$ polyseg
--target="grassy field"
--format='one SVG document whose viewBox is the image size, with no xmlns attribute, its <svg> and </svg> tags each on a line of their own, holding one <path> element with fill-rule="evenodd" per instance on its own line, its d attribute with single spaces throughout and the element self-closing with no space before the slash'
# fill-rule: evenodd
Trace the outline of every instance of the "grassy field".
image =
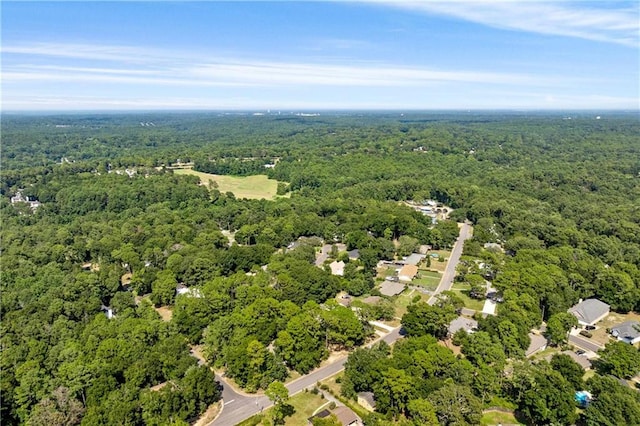
<svg viewBox="0 0 640 426">
<path fill-rule="evenodd" d="M 295 411 L 293 415 L 285 419 L 285 426 L 298 426 L 307 424 L 307 419 L 313 415 L 315 411 L 326 404 L 328 408 L 328 401 L 320 396 L 320 394 L 316 395 L 310 392 L 301 392 L 290 398 L 289 403 L 294 407 Z M 254 416 L 238 425 L 242 426 L 272 425 L 271 414 L 271 408 L 266 410 L 263 414 Z"/>
<path fill-rule="evenodd" d="M 485 426 L 495 425 L 499 425 L 499 424 L 504 426 L 509 425 L 521 425 L 521 423 L 516 420 L 515 416 L 511 413 L 505 413 L 497 411 L 490 411 L 485 413 L 484 413 L 480 421 L 480 425 Z"/>
<path fill-rule="evenodd" d="M 190 169 L 176 169 L 172 172 L 176 174 L 197 176 L 203 185 L 208 185 L 210 180 L 216 182 L 221 193 L 232 192 L 236 198 L 259 199 L 274 199 L 276 195 L 278 181 L 270 179 L 265 175 L 260 175 L 241 177 L 222 175 L 217 175 L 200 172 Z"/>
</svg>

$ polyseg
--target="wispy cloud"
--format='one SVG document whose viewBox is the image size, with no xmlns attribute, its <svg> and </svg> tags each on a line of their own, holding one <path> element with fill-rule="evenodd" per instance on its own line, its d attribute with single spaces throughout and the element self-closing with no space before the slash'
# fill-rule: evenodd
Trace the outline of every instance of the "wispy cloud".
<svg viewBox="0 0 640 426">
<path fill-rule="evenodd" d="M 365 0 L 368 2 L 433 14 L 449 16 L 497 28 L 537 33 L 572 37 L 636 47 L 640 47 L 640 3 L 636 2 L 626 3 L 622 6 L 614 7 L 608 2 L 585 2 L 573 1 L 563 2 L 470 0 L 462 1 L 455 0 L 447 1 L 377 0 Z"/>
<path fill-rule="evenodd" d="M 209 57 L 203 54 L 165 51 L 154 51 L 132 46 L 102 46 L 49 44 L 45 45 L 2 46 L 4 63 L 2 78 L 4 85 L 19 82 L 79 82 L 187 86 L 252 86 L 275 87 L 300 85 L 309 86 L 360 86 L 379 87 L 422 86 L 447 83 L 489 83 L 503 85 L 528 84 L 553 85 L 552 80 L 531 75 L 515 73 L 487 72 L 459 69 L 448 70 L 419 67 L 402 67 L 376 62 L 337 63 L 333 64 L 305 62 L 264 61 L 248 59 Z M 56 65 L 40 63 L 47 62 L 47 57 L 55 59 Z"/>
</svg>

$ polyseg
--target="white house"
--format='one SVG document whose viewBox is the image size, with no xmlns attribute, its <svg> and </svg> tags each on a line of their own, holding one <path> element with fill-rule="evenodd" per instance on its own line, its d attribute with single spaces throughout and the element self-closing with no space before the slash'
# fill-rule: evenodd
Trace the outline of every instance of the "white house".
<svg viewBox="0 0 640 426">
<path fill-rule="evenodd" d="M 626 321 L 612 328 L 611 329 L 611 335 L 621 341 L 631 344 L 635 344 L 640 342 L 640 321 Z"/>
<path fill-rule="evenodd" d="M 344 276 L 344 271 L 345 263 L 342 261 L 334 261 L 328 266 L 330 266 L 332 275 Z"/>
</svg>

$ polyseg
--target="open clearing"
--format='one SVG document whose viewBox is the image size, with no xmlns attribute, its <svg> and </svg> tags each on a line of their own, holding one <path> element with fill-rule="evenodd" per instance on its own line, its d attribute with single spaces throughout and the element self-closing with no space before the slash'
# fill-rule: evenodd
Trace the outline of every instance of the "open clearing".
<svg viewBox="0 0 640 426">
<path fill-rule="evenodd" d="M 511 425 L 521 425 L 512 413 L 490 410 L 492 411 L 485 411 L 481 419 L 480 424 L 483 426 L 489 426 L 500 425 L 504 426 Z"/>
<path fill-rule="evenodd" d="M 197 176 L 200 180 L 201 184 L 207 186 L 210 180 L 216 182 L 218 186 L 217 189 L 223 193 L 232 192 L 236 198 L 259 199 L 274 199 L 276 195 L 278 182 L 269 178 L 265 175 L 244 176 L 242 177 L 210 174 L 196 171 L 189 168 L 173 169 L 174 173 L 180 175 L 192 175 Z"/>
</svg>

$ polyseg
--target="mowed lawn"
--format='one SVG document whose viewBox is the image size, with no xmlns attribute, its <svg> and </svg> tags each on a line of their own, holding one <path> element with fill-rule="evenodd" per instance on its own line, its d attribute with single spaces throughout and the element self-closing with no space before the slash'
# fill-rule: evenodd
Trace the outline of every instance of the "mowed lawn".
<svg viewBox="0 0 640 426">
<path fill-rule="evenodd" d="M 294 407 L 295 411 L 292 416 L 285 418 L 285 426 L 296 426 L 308 424 L 307 419 L 313 415 L 320 407 L 328 408 L 329 402 L 318 394 L 316 395 L 310 392 L 301 392 L 290 398 L 289 403 Z M 268 408 L 263 414 L 253 416 L 238 425 L 242 426 L 272 425 L 272 408 Z"/>
<path fill-rule="evenodd" d="M 496 411 L 489 411 L 484 413 L 480 421 L 480 426 L 491 426 L 504 425 L 502 426 L 511 425 L 521 425 L 522 423 L 518 422 L 514 415 L 511 413 L 507 413 Z"/>
<path fill-rule="evenodd" d="M 434 291 L 438 286 L 443 275 L 437 272 L 420 269 L 416 277 L 412 281 L 412 285 L 419 285 L 429 290 Z"/>
<path fill-rule="evenodd" d="M 191 169 L 174 169 L 173 172 L 180 175 L 193 175 L 198 177 L 203 185 L 208 185 L 210 180 L 216 182 L 218 186 L 218 190 L 223 193 L 232 192 L 236 198 L 259 199 L 266 199 L 270 200 L 275 198 L 277 189 L 277 181 L 269 178 L 265 175 L 244 176 L 240 177 L 234 176 L 210 174 L 196 171 Z"/>
</svg>

